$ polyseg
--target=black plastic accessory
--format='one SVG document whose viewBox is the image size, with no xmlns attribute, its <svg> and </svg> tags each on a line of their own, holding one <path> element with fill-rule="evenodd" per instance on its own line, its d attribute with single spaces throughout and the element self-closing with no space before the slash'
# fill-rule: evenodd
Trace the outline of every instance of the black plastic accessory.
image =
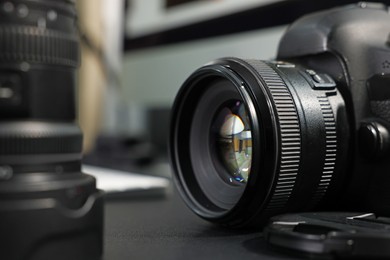
<svg viewBox="0 0 390 260">
<path fill-rule="evenodd" d="M 271 218 L 269 225 L 264 230 L 265 237 L 269 244 L 273 245 L 279 248 L 289 249 L 313 255 L 327 255 L 345 258 L 384 258 L 388 259 L 390 256 L 390 218 L 384 217 L 378 217 L 372 213 L 329 212 L 319 212 L 315 213 L 301 213 L 280 215 Z"/>
</svg>

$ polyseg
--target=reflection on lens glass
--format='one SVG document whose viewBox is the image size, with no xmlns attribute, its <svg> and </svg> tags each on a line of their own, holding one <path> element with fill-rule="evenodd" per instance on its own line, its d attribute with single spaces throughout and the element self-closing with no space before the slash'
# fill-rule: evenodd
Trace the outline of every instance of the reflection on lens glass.
<svg viewBox="0 0 390 260">
<path fill-rule="evenodd" d="M 248 117 L 245 107 L 242 101 L 235 100 L 226 103 L 219 111 L 216 116 L 212 129 L 216 142 L 217 153 L 219 154 L 219 158 L 229 174 L 228 181 L 232 183 L 246 183 L 248 180 L 250 172 L 252 157 L 252 139 L 250 123 Z"/>
</svg>

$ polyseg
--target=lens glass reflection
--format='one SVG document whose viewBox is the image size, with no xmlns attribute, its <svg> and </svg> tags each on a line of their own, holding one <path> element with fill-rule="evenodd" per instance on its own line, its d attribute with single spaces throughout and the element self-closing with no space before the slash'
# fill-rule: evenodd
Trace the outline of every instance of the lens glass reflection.
<svg viewBox="0 0 390 260">
<path fill-rule="evenodd" d="M 212 130 L 219 159 L 229 174 L 227 177 L 227 181 L 231 183 L 246 183 L 248 180 L 250 172 L 252 159 L 252 136 L 250 123 L 246 109 L 242 101 L 233 100 L 224 104 L 217 113 L 212 129 Z"/>
</svg>

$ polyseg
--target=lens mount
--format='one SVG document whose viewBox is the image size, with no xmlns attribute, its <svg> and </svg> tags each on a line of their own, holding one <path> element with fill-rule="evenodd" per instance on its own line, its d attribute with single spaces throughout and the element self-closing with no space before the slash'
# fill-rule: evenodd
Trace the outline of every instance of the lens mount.
<svg viewBox="0 0 390 260">
<path fill-rule="evenodd" d="M 278 62 L 266 62 L 255 60 L 243 60 L 235 58 L 226 58 L 217 60 L 201 68 L 191 75 L 183 85 L 178 94 L 173 108 L 172 125 L 170 140 L 170 155 L 176 186 L 189 207 L 200 216 L 210 221 L 229 226 L 263 225 L 269 217 L 286 211 L 307 210 L 326 204 L 338 193 L 343 177 L 344 164 L 348 142 L 339 142 L 350 138 L 346 111 L 343 99 L 336 88 L 318 88 L 306 70 L 293 64 Z M 219 112 L 231 101 L 243 102 L 249 121 L 251 136 L 251 166 L 248 181 L 241 185 L 231 185 L 226 179 L 229 173 L 224 166 L 227 162 L 222 160 L 215 151 L 218 146 L 213 139 L 213 124 Z"/>
</svg>

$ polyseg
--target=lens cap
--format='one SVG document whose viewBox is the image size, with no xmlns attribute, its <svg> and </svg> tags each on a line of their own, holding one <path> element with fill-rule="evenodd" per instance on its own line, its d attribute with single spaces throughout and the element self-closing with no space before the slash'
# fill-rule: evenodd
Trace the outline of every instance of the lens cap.
<svg viewBox="0 0 390 260">
<path fill-rule="evenodd" d="M 271 218 L 270 222 L 263 232 L 268 243 L 281 249 L 288 249 L 319 256 L 326 255 L 335 256 L 339 258 L 390 258 L 390 218 L 384 217 L 378 217 L 372 213 L 329 212 L 307 213 L 298 213 L 281 215 Z"/>
</svg>

